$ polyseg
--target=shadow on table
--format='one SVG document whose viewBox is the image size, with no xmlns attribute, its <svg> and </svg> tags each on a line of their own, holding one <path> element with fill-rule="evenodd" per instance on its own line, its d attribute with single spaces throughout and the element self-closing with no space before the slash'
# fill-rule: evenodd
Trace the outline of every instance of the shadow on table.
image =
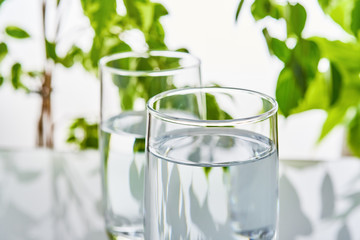
<svg viewBox="0 0 360 240">
<path fill-rule="evenodd" d="M 94 171 L 94 164 L 85 165 L 79 163 L 79 159 L 86 161 L 87 154 L 79 154 L 71 157 L 49 152 L 37 152 L 31 154 L 27 152 L 12 152 L 10 153 L 1 153 L 0 158 L 0 240 L 10 240 L 14 239 L 29 240 L 103 240 L 107 239 L 105 234 L 101 215 L 99 199 L 100 191 L 94 183 L 99 180 L 98 171 Z M 90 184 L 86 183 L 85 179 L 90 180 Z"/>
<path fill-rule="evenodd" d="M 294 239 L 298 236 L 306 235 L 310 235 L 312 232 L 312 226 L 310 221 L 303 212 L 300 204 L 300 200 L 295 188 L 294 187 L 286 176 L 282 176 L 280 179 L 280 203 L 279 226 L 279 239 Z"/>
<path fill-rule="evenodd" d="M 352 240 L 351 231 L 356 229 L 349 229 L 348 224 L 352 215 L 358 214 L 357 210 L 360 206 L 360 192 L 359 188 L 360 176 L 358 173 L 350 180 L 342 180 L 340 186 L 344 187 L 336 191 L 334 187 L 333 179 L 337 174 L 337 180 L 341 180 L 341 170 L 336 169 L 336 163 L 317 161 L 283 161 L 284 171 L 279 181 L 280 187 L 280 209 L 279 220 L 280 224 L 279 235 L 279 240 L 284 240 L 301 239 L 309 239 L 313 240 L 318 239 L 323 239 L 321 230 L 332 231 L 329 235 L 331 239 L 342 240 Z M 309 207 L 304 205 L 305 201 L 308 204 L 320 204 L 321 208 L 318 215 L 314 213 L 311 217 L 306 214 L 303 207 Z M 301 197 L 298 193 L 299 189 L 296 188 L 292 180 L 296 180 L 298 184 L 304 183 Z M 360 169 L 360 164 L 354 160 L 352 167 L 355 173 Z M 305 181 L 304 177 L 316 176 L 309 181 Z M 349 207 L 339 207 L 340 205 L 344 206 L 344 202 Z M 330 226 L 334 229 L 325 229 Z M 354 173 L 342 173 L 348 175 Z M 309 188 L 309 192 L 303 190 Z M 317 196 L 311 196 L 314 192 Z M 336 171 L 330 171 L 331 168 Z"/>
</svg>

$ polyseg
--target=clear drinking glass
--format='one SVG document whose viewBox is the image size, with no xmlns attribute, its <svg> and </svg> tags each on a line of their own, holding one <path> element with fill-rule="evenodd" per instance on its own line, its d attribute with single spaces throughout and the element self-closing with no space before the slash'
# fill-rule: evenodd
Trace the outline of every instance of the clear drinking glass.
<svg viewBox="0 0 360 240">
<path fill-rule="evenodd" d="M 187 53 L 167 51 L 151 51 L 146 53 L 127 52 L 105 57 L 100 61 L 101 71 L 101 122 L 100 143 L 102 167 L 103 195 L 105 210 L 106 227 L 109 235 L 117 239 L 122 239 L 126 237 L 133 239 L 143 239 L 143 196 L 145 152 L 146 106 L 147 100 L 154 95 L 166 90 L 189 86 L 200 86 L 200 61 L 196 58 Z"/>
<path fill-rule="evenodd" d="M 254 91 L 232 88 L 192 88 L 172 90 L 158 94 L 149 100 L 147 107 L 148 118 L 146 146 L 145 217 L 145 239 L 150 240 L 185 239 L 224 239 L 228 240 L 235 239 L 264 239 L 268 240 L 276 238 L 278 213 L 278 151 L 277 128 L 277 102 L 270 97 Z"/>
</svg>

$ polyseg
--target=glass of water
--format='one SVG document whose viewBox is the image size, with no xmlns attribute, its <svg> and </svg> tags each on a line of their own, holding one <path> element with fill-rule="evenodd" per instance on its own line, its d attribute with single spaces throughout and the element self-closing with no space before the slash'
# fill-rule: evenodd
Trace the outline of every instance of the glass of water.
<svg viewBox="0 0 360 240">
<path fill-rule="evenodd" d="M 258 239 L 269 240 L 276 239 L 278 216 L 278 150 L 277 127 L 277 104 L 274 99 L 264 94 L 250 90 L 231 88 L 192 88 L 172 90 L 158 94 L 149 100 L 147 107 L 148 116 L 146 150 L 147 163 L 146 167 L 145 219 L 145 239 L 150 240 L 185 239 L 200 239 L 253 240 Z"/>
<path fill-rule="evenodd" d="M 102 167 L 103 193 L 107 233 L 113 238 L 118 239 L 130 238 L 135 239 L 143 239 L 143 205 L 145 150 L 146 108 L 146 102 L 151 97 L 166 90 L 190 86 L 200 86 L 200 61 L 196 58 L 187 53 L 167 51 L 151 51 L 146 53 L 127 52 L 105 57 L 100 61 L 101 93 L 101 124 L 100 143 Z"/>
</svg>

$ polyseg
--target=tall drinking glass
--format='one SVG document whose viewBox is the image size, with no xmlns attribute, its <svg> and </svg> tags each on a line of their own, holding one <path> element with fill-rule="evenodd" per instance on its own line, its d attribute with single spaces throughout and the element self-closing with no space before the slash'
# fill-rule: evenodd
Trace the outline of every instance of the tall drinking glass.
<svg viewBox="0 0 360 240">
<path fill-rule="evenodd" d="M 147 165 L 146 169 L 145 218 L 145 239 L 150 240 L 185 239 L 200 239 L 253 240 L 258 239 L 271 240 L 276 238 L 278 213 L 278 151 L 277 128 L 277 104 L 275 100 L 263 94 L 254 91 L 232 88 L 192 88 L 173 90 L 161 93 L 150 99 L 147 106 L 148 117 L 146 147 Z"/>
<path fill-rule="evenodd" d="M 145 151 L 146 105 L 147 100 L 154 95 L 166 90 L 189 86 L 200 86 L 200 63 L 198 59 L 186 53 L 167 51 L 151 51 L 146 53 L 127 52 L 105 57 L 100 61 L 101 71 L 101 124 L 100 143 L 102 167 L 103 195 L 105 210 L 106 227 L 109 235 L 115 239 L 123 239 L 127 237 L 134 239 L 143 239 L 143 198 Z"/>
</svg>

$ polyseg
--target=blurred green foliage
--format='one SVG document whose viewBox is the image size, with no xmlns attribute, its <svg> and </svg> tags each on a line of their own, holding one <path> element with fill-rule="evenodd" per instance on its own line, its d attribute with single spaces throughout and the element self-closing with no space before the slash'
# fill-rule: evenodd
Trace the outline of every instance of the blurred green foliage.
<svg viewBox="0 0 360 240">
<path fill-rule="evenodd" d="M 74 120 L 69 129 L 69 132 L 68 137 L 66 141 L 69 143 L 77 145 L 80 149 L 81 150 L 87 149 L 91 148 L 96 149 L 99 147 L 98 134 L 98 124 L 96 123 L 91 123 L 84 118 L 79 118 Z"/>
<path fill-rule="evenodd" d="M 9 52 L 8 41 L 11 41 L 11 39 L 26 40 L 31 36 L 24 30 L 16 26 L 7 26 L 3 31 L 3 37 L 0 37 L 0 64 L 10 55 Z M 0 72 L 0 87 L 5 81 L 9 81 L 12 85 L 14 89 L 23 89 L 29 93 L 28 87 L 22 83 L 21 75 L 30 75 L 30 72 L 23 71 L 21 63 L 14 61 L 11 66 L 9 74 L 3 73 L 5 72 Z M 0 5 L 6 0 L 2 0 L 0 3 Z M 7 37 L 7 41 L 5 41 L 6 39 Z"/>
<path fill-rule="evenodd" d="M 331 18 L 333 22 L 342 28 L 348 37 L 349 41 L 332 40 L 319 36 L 303 37 L 304 26 L 312 24 L 307 19 L 307 11 L 301 4 L 290 1 L 256 0 L 251 4 L 251 14 L 256 21 L 262 21 L 272 19 L 272 23 L 277 22 L 286 22 L 286 37 L 282 39 L 274 38 L 266 26 L 262 30 L 270 54 L 278 58 L 283 64 L 283 68 L 279 74 L 276 89 L 276 96 L 279 106 L 280 113 L 286 117 L 290 115 L 313 109 L 321 109 L 327 112 L 327 118 L 323 125 L 319 138 L 319 142 L 338 125 L 344 125 L 346 129 L 348 146 L 354 155 L 360 157 L 360 55 L 360 0 L 318 0 L 318 3 L 324 14 Z M 237 22 L 243 6 L 244 0 L 240 0 L 235 18 Z M 328 63 L 328 68 L 325 72 L 318 69 L 320 61 Z"/>
<path fill-rule="evenodd" d="M 133 76 L 117 75 L 113 74 L 113 84 L 118 87 L 121 107 L 122 110 L 132 110 L 136 99 L 143 99 L 144 104 L 149 98 L 163 91 L 176 88 L 173 82 L 172 76 L 148 76 L 145 74 L 141 76 Z M 149 56 L 145 53 L 143 57 L 130 57 L 128 58 L 115 60 L 108 63 L 107 66 L 121 69 L 125 69 L 129 71 L 136 71 L 140 72 L 153 71 L 156 69 L 166 70 L 175 69 L 180 66 L 179 59 L 161 56 Z"/>
<path fill-rule="evenodd" d="M 66 19 L 67 15 L 63 13 L 64 9 L 65 0 L 56 0 L 55 9 L 52 9 L 59 17 L 53 26 L 56 30 L 55 37 L 49 37 L 50 34 L 47 33 L 48 25 L 52 25 L 47 16 L 49 8 L 54 6 L 49 3 L 53 0 L 44 0 L 39 6 L 42 10 L 44 46 L 46 62 L 43 69 L 28 70 L 23 67 L 24 63 L 15 61 L 12 56 L 9 46 L 9 42 L 17 38 L 17 44 L 26 44 L 26 41 L 32 36 L 27 31 L 18 26 L 8 25 L 3 30 L 4 35 L 0 35 L 0 63 L 5 60 L 11 65 L 9 71 L 0 68 L 0 86 L 5 82 L 9 82 L 16 90 L 20 89 L 24 90 L 28 93 L 37 93 L 43 97 L 48 94 L 51 94 L 52 89 L 43 89 L 48 85 L 44 82 L 49 81 L 51 86 L 51 80 L 53 68 L 49 68 L 52 64 L 61 65 L 66 68 L 72 67 L 75 63 L 79 63 L 88 71 L 97 75 L 99 59 L 104 56 L 119 52 L 132 51 L 131 47 L 120 36 L 127 31 L 138 29 L 143 35 L 148 49 L 155 50 L 163 50 L 168 48 L 164 42 L 165 34 L 159 18 L 169 14 L 163 5 L 149 0 L 126 0 L 122 1 L 110 0 L 80 0 L 83 13 L 88 19 L 94 34 L 92 41 L 90 50 L 86 51 L 74 43 L 65 53 L 60 54 L 58 49 L 59 43 L 67 37 L 62 35 L 59 30 Z M 96 126 L 88 123 L 84 118 L 75 119 L 69 130 L 69 135 L 67 142 L 77 144 L 80 149 L 91 148 L 98 148 L 94 141 L 97 136 L 93 130 Z M 122 4 L 126 11 L 122 14 L 117 12 L 118 7 L 117 4 Z M 10 0 L 0 0 L 0 7 L 2 8 Z M 133 99 L 128 100 L 130 101 L 125 101 L 129 106 Z M 82 134 L 74 134 L 78 132 L 82 131 Z M 77 138 L 81 135 L 81 139 Z M 30 81 L 25 81 L 30 78 Z M 50 109 L 47 109 L 50 114 Z"/>
<path fill-rule="evenodd" d="M 149 0 L 124 0 L 123 3 L 119 2 L 120 4 L 124 4 L 127 14 L 121 15 L 116 12 L 117 6 L 116 0 L 80 0 L 85 14 L 89 19 L 92 27 L 95 33 L 91 50 L 87 53 L 82 55 L 82 65 L 88 70 L 97 73 L 98 63 L 101 57 L 118 52 L 130 51 L 131 49 L 128 44 L 121 40 L 120 35 L 126 31 L 134 29 L 138 29 L 143 33 L 148 49 L 163 50 L 167 48 L 164 42 L 165 34 L 159 18 L 168 14 L 164 6 L 159 3 L 155 3 Z"/>
<path fill-rule="evenodd" d="M 121 15 L 116 12 L 117 4 L 116 0 L 81 0 L 84 13 L 89 19 L 92 27 L 95 33 L 92 46 L 88 53 L 81 53 L 78 59 L 87 70 L 96 74 L 98 73 L 98 64 L 100 59 L 104 56 L 120 52 L 132 51 L 131 47 L 118 36 L 127 31 L 137 29 L 143 34 L 148 50 L 165 50 L 167 47 L 164 42 L 165 34 L 159 18 L 168 14 L 164 6 L 159 3 L 155 3 L 149 0 L 125 0 L 119 4 L 124 4 L 126 11 L 125 15 Z M 137 77 L 130 79 L 116 79 L 122 76 L 116 76 L 113 81 L 119 88 L 119 94 L 121 97 L 121 107 L 125 110 L 132 109 L 135 100 L 139 98 L 147 99 L 162 89 L 161 86 L 157 86 L 152 80 L 151 85 L 149 79 L 145 77 Z M 90 130 L 98 128 L 98 124 L 90 125 L 81 118 L 75 120 L 72 126 L 78 131 L 82 130 L 83 134 L 80 140 L 70 128 L 70 133 L 67 142 L 77 144 L 81 149 L 98 148 L 98 144 L 94 144 L 98 141 L 98 135 Z M 147 60 L 136 65 L 134 70 L 139 69 L 146 69 L 146 64 L 150 64 Z M 165 81 L 166 85 L 167 78 L 162 81 L 154 81 L 161 84 Z M 159 61 L 155 61 L 155 64 L 162 64 L 161 58 Z M 76 47 L 74 53 L 78 53 Z M 74 59 L 73 55 L 68 59 Z M 152 70 L 155 66 L 149 66 Z M 81 125 L 77 126 L 80 121 Z"/>
<path fill-rule="evenodd" d="M 27 32 L 20 28 L 15 26 L 7 26 L 5 29 L 6 34 L 7 34 L 12 37 L 22 39 L 31 37 L 30 36 Z"/>
</svg>

